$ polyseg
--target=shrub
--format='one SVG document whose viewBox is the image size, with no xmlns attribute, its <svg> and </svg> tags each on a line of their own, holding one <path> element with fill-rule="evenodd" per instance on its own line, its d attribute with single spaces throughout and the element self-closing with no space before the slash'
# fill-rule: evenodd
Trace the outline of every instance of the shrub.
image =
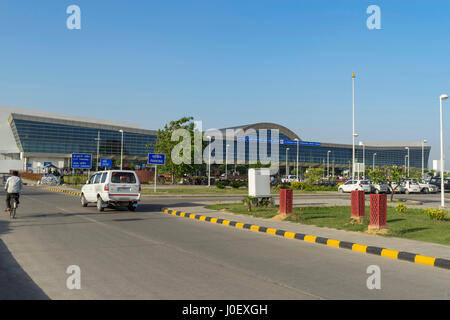
<svg viewBox="0 0 450 320">
<path fill-rule="evenodd" d="M 292 182 L 291 184 L 291 188 L 297 190 L 306 190 L 309 186 L 307 182 Z"/>
<path fill-rule="evenodd" d="M 220 189 L 224 189 L 226 187 L 226 183 L 225 181 L 217 180 L 215 183 L 216 187 Z"/>
<path fill-rule="evenodd" d="M 406 212 L 407 208 L 404 204 L 400 203 L 398 203 L 395 209 L 396 212 L 402 213 Z"/>
<path fill-rule="evenodd" d="M 230 184 L 232 188 L 238 189 L 241 185 L 241 182 L 237 181 L 238 180 L 233 180 Z"/>
<path fill-rule="evenodd" d="M 426 214 L 430 217 L 430 219 L 434 220 L 438 220 L 440 221 L 444 220 L 446 213 L 444 210 L 436 209 L 425 209 Z"/>
</svg>

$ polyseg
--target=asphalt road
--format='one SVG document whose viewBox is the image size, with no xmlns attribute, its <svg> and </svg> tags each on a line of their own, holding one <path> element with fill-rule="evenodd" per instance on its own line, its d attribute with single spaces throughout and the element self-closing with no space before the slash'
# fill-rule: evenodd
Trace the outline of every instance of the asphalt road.
<svg viewBox="0 0 450 320">
<path fill-rule="evenodd" d="M 0 299 L 450 299 L 450 272 L 446 270 L 299 241 L 161 214 L 160 207 L 168 205 L 187 206 L 203 201 L 199 199 L 146 198 L 137 212 L 107 210 L 99 214 L 94 207 L 82 208 L 76 197 L 50 192 L 37 187 L 26 187 L 22 196 L 17 220 L 11 221 L 4 212 L 0 212 Z M 370 265 L 379 266 L 381 271 L 381 289 L 368 290 L 366 283 L 370 275 L 365 272 Z M 79 266 L 81 271 L 81 289 L 68 289 L 66 283 L 68 276 L 66 269 L 72 265 Z"/>
</svg>

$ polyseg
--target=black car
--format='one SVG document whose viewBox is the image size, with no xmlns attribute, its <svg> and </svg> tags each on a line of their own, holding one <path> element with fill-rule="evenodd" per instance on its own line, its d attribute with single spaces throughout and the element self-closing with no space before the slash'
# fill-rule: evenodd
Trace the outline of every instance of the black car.
<svg viewBox="0 0 450 320">
<path fill-rule="evenodd" d="M 438 190 L 440 190 L 441 186 L 441 177 L 437 176 L 436 177 L 432 177 L 429 183 L 430 184 L 437 186 Z M 450 179 L 448 178 L 444 178 L 444 190 L 446 191 L 450 191 Z"/>
</svg>

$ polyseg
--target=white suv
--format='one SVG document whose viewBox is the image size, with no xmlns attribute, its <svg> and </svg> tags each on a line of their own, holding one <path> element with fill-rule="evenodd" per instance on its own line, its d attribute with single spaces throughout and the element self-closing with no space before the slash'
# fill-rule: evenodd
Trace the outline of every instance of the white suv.
<svg viewBox="0 0 450 320">
<path fill-rule="evenodd" d="M 90 203 L 96 203 L 98 211 L 103 211 L 105 207 L 112 205 L 116 207 L 125 206 L 131 211 L 135 211 L 141 198 L 141 187 L 139 179 L 134 171 L 118 170 L 108 170 L 110 171 L 105 171 L 94 173 L 82 188 L 81 191 L 81 203 L 84 208 Z"/>
</svg>

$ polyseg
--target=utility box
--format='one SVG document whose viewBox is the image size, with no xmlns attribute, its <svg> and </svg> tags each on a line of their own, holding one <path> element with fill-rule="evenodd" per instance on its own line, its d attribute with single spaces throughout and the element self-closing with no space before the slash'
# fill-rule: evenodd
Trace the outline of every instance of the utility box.
<svg viewBox="0 0 450 320">
<path fill-rule="evenodd" d="M 261 198 L 270 197 L 270 168 L 253 168 L 248 170 L 248 188 L 249 196 L 254 197 Z"/>
</svg>

